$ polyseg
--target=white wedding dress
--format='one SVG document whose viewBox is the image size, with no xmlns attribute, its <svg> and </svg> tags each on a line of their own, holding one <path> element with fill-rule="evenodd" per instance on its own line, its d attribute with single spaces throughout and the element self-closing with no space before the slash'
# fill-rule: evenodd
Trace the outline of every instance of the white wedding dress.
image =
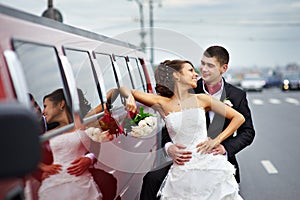
<svg viewBox="0 0 300 200">
<path fill-rule="evenodd" d="M 42 182 L 41 186 L 39 190 L 39 200 L 80 200 L 87 199 L 91 200 L 102 199 L 102 195 L 89 171 L 85 171 L 83 175 L 77 176 L 71 175 L 67 173 L 67 169 L 74 160 L 85 155 L 88 150 L 84 147 L 90 143 L 90 139 L 85 132 L 80 130 L 76 130 L 75 132 L 63 134 L 50 139 L 50 146 L 53 153 L 54 164 L 62 164 L 62 171 L 58 174 L 52 175 L 44 180 Z"/>
<path fill-rule="evenodd" d="M 234 176 L 235 170 L 233 165 L 227 161 L 226 157 L 222 155 L 202 154 L 196 152 L 196 145 L 203 141 L 207 140 L 206 118 L 204 109 L 200 108 L 191 108 L 178 112 L 172 112 L 165 117 L 165 122 L 169 133 L 173 143 L 178 143 L 186 145 L 188 150 L 193 152 L 191 160 L 183 165 L 178 165 L 174 163 L 171 167 L 163 183 L 159 192 L 163 200 L 171 199 L 182 200 L 239 200 L 243 198 L 238 194 L 239 188 Z"/>
</svg>

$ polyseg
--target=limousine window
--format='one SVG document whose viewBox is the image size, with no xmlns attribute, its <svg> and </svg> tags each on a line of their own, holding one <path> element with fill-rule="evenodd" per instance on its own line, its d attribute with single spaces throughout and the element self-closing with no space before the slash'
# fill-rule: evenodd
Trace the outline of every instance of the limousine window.
<svg viewBox="0 0 300 200">
<path fill-rule="evenodd" d="M 142 75 L 142 79 L 144 84 L 145 90 L 147 93 L 147 82 L 146 75 L 145 75 L 143 67 L 141 63 L 141 59 L 137 59 L 136 62 L 138 66 L 138 68 Z M 142 62 L 144 62 L 143 60 Z"/>
<path fill-rule="evenodd" d="M 117 66 L 120 72 L 120 76 L 122 77 L 117 77 L 121 79 L 120 83 L 122 84 L 120 85 L 130 88 L 134 88 L 133 81 L 132 83 L 132 78 L 130 76 L 129 70 L 126 62 L 126 58 L 122 56 L 115 56 L 116 61 L 117 65 L 116 68 Z"/>
<path fill-rule="evenodd" d="M 146 92 L 146 82 L 145 78 L 142 74 L 141 67 L 138 63 L 137 59 L 132 57 L 129 57 L 129 60 L 130 64 L 132 67 L 133 68 L 131 72 L 132 72 L 132 76 L 135 83 L 135 89 Z"/>
<path fill-rule="evenodd" d="M 101 75 L 96 75 L 98 76 L 102 76 L 104 81 L 104 86 L 107 93 L 110 89 L 118 88 L 117 80 L 116 78 L 116 74 L 113 67 L 112 62 L 111 56 L 106 54 L 96 53 L 95 53 L 98 64 L 100 66 L 100 70 L 99 71 L 103 74 Z M 114 101 L 112 106 L 116 108 L 118 107 L 122 107 L 122 103 L 121 98 L 119 95 L 115 101 Z"/>
<path fill-rule="evenodd" d="M 95 75 L 95 72 L 92 65 L 89 53 L 85 51 L 83 51 L 72 49 L 67 49 L 66 47 L 65 52 L 67 57 L 72 67 L 76 82 L 77 88 L 81 90 L 84 96 L 88 101 L 90 104 L 92 108 L 94 108 L 98 105 L 102 103 L 100 97 L 101 93 L 97 88 L 98 82 L 95 78 L 94 73 Z"/>
<path fill-rule="evenodd" d="M 63 80 L 61 73 L 61 67 L 56 49 L 52 46 L 18 40 L 13 40 L 13 47 L 21 63 L 29 92 L 33 95 L 39 105 L 43 110 L 43 97 L 48 94 L 59 88 L 63 88 L 64 85 Z M 67 99 L 67 104 L 71 105 L 68 97 Z"/>
</svg>

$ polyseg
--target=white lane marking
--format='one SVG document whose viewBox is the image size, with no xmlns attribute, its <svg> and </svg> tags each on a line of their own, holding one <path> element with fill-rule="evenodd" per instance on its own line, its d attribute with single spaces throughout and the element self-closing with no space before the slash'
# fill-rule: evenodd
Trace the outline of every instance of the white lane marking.
<svg viewBox="0 0 300 200">
<path fill-rule="evenodd" d="M 279 99 L 271 98 L 269 100 L 270 103 L 275 104 L 280 104 L 281 102 Z"/>
<path fill-rule="evenodd" d="M 286 98 L 285 101 L 292 104 L 299 105 L 299 101 L 297 99 L 293 98 Z"/>
<path fill-rule="evenodd" d="M 261 163 L 265 169 L 269 174 L 278 174 L 278 171 L 275 167 L 271 162 L 272 161 L 266 160 L 261 160 Z"/>
<path fill-rule="evenodd" d="M 262 100 L 258 99 L 254 99 L 253 98 L 252 103 L 258 105 L 263 105 L 264 102 Z"/>
</svg>

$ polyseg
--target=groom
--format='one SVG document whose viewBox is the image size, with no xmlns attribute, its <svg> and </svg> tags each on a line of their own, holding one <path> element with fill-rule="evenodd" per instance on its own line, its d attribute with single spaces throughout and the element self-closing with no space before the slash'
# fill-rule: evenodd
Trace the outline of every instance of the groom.
<svg viewBox="0 0 300 200">
<path fill-rule="evenodd" d="M 200 67 L 201 77 L 197 83 L 197 88 L 194 89 L 195 93 L 205 93 L 219 99 L 239 112 L 244 116 L 246 120 L 242 126 L 237 131 L 237 132 L 225 140 L 212 151 L 213 155 L 221 154 L 227 157 L 228 161 L 234 165 L 236 169 L 235 177 L 238 183 L 240 182 L 239 168 L 237 160 L 235 155 L 244 148 L 252 143 L 255 136 L 255 133 L 252 121 L 251 114 L 245 92 L 226 82 L 222 75 L 228 70 L 229 55 L 228 51 L 223 47 L 219 46 L 212 46 L 207 48 L 203 54 Z M 162 182 L 167 174 L 171 164 L 167 165 L 167 166 L 155 171 L 150 171 L 144 176 L 142 188 L 140 196 L 140 200 L 149 200 L 158 199 L 156 196 Z M 167 153 L 173 160 L 177 164 L 182 165 L 190 160 L 192 152 L 185 150 L 185 146 L 181 144 L 172 144 L 166 129 L 163 129 L 163 140 L 162 142 L 165 146 Z M 216 137 L 229 123 L 229 120 L 219 115 L 212 112 L 207 113 L 207 119 L 208 137 L 212 138 Z"/>
</svg>

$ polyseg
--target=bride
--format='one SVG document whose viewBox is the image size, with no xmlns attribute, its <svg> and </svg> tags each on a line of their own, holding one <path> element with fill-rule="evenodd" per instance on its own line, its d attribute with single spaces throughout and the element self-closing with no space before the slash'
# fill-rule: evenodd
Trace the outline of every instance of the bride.
<svg viewBox="0 0 300 200">
<path fill-rule="evenodd" d="M 53 154 L 53 163 L 49 165 L 43 165 L 43 180 L 38 192 L 39 198 L 41 200 L 59 199 L 63 200 L 68 199 L 102 199 L 102 194 L 88 169 L 90 162 L 88 160 L 88 167 L 84 166 L 83 159 L 81 160 L 88 151 L 87 147 L 90 146 L 92 139 L 88 136 L 87 131 L 91 129 L 83 130 L 79 129 L 75 130 L 75 129 L 57 136 L 50 139 L 49 143 Z M 67 104 L 63 89 L 60 88 L 45 96 L 43 100 L 44 107 L 43 114 L 45 116 L 47 123 L 57 122 L 58 124 L 57 128 L 70 124 L 72 121 L 70 108 Z M 79 94 L 80 106 L 84 113 L 85 114 L 89 112 L 91 108 L 87 101 L 84 97 L 82 91 L 78 90 Z M 99 142 L 112 140 L 113 136 L 107 131 L 100 132 L 100 128 L 98 134 L 99 138 Z"/>
<path fill-rule="evenodd" d="M 206 94 L 193 94 L 188 91 L 197 86 L 197 80 L 198 74 L 194 71 L 194 67 L 189 61 L 175 60 L 166 60 L 158 66 L 155 72 L 155 78 L 157 83 L 156 90 L 160 95 L 150 94 L 128 89 L 124 87 L 120 88 L 122 95 L 126 97 L 126 108 L 130 111 L 136 111 L 136 100 L 150 107 L 154 106 L 160 110 L 160 113 L 164 119 L 169 133 L 174 143 L 180 143 L 186 145 L 187 149 L 193 152 L 191 160 L 184 165 L 178 165 L 174 162 L 167 175 L 157 195 L 161 195 L 161 199 L 224 199 L 237 200 L 242 199 L 238 192 L 239 190 L 238 185 L 234 177 L 235 170 L 233 165 L 222 155 L 215 155 L 207 153 L 232 134 L 245 120 L 242 115 L 222 102 Z M 227 128 L 219 134 L 215 139 L 207 139 L 206 119 L 205 113 L 210 110 L 216 112 L 231 120 Z"/>
</svg>

